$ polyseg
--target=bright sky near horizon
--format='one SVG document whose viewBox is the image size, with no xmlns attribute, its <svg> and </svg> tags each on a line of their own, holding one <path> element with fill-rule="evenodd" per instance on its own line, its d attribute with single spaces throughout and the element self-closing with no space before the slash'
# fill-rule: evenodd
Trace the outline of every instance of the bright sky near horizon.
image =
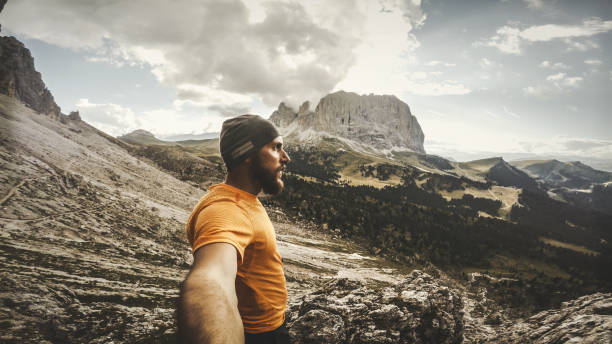
<svg viewBox="0 0 612 344">
<path fill-rule="evenodd" d="M 460 161 L 502 155 L 508 160 L 519 158 L 557 158 L 563 160 L 582 160 L 597 168 L 612 169 L 612 1 L 528 0 L 454 1 L 424 0 L 255 1 L 251 0 L 143 0 L 108 2 L 71 0 L 44 1 L 20 0 L 9 1 L 0 15 L 3 35 L 15 35 L 32 51 L 36 66 L 64 113 L 79 109 L 84 120 L 112 135 L 121 135 L 136 129 L 147 129 L 160 138 L 217 131 L 225 117 L 251 112 L 268 117 L 282 100 L 294 106 L 308 99 L 315 106 L 321 96 L 340 89 L 365 94 L 393 94 L 408 104 L 424 130 L 426 151 Z"/>
</svg>

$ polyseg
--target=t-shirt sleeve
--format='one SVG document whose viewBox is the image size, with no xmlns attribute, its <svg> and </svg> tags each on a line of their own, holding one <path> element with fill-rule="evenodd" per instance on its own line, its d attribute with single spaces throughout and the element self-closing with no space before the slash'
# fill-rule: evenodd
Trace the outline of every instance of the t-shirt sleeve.
<svg viewBox="0 0 612 344">
<path fill-rule="evenodd" d="M 193 241 L 192 252 L 194 253 L 200 248 L 208 244 L 217 243 L 227 243 L 233 245 L 236 249 L 238 253 L 238 265 L 242 264 L 245 249 L 251 242 L 254 236 L 251 223 L 244 211 L 231 202 L 216 202 L 205 207 L 198 215 L 193 229 Z"/>
</svg>

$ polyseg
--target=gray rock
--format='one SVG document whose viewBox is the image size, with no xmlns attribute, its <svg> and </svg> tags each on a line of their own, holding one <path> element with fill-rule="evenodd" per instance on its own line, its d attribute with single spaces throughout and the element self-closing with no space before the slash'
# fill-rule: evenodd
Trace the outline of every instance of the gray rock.
<svg viewBox="0 0 612 344">
<path fill-rule="evenodd" d="M 497 336 L 489 342 L 494 343 L 498 342 L 511 343 L 612 343 L 612 294 L 595 293 L 597 294 L 587 295 L 571 301 L 564 302 L 560 308 L 541 312 L 523 321 L 517 322 L 511 326 L 501 327 Z"/>
<path fill-rule="evenodd" d="M 69 119 L 72 120 L 77 121 L 81 121 L 81 119 L 79 111 L 72 111 L 68 116 Z"/>
<path fill-rule="evenodd" d="M 463 327 L 463 302 L 460 294 L 440 285 L 430 276 L 416 269 L 404 280 L 384 289 L 380 292 L 360 282 L 346 279 L 336 279 L 330 282 L 323 288 L 303 297 L 301 304 L 297 304 L 289 312 L 296 312 L 298 317 L 290 320 L 289 326 L 292 339 L 297 343 L 312 343 L 313 333 L 325 334 L 325 339 L 318 342 L 333 342 L 344 339 L 343 343 L 456 343 L 462 341 Z M 338 328 L 338 324 L 344 324 L 343 328 Z"/>
<path fill-rule="evenodd" d="M 327 343 L 332 344 L 339 343 L 343 343 L 345 339 L 345 332 L 344 330 L 345 324 L 341 316 L 323 310 L 315 309 L 307 312 L 298 319 L 293 325 L 289 332 L 294 339 L 294 343 Z"/>
<path fill-rule="evenodd" d="M 298 114 L 292 109 L 284 104 L 284 102 L 281 102 L 278 107 L 278 109 L 273 112 L 270 117 L 270 121 L 274 123 L 278 127 L 283 128 L 288 126 L 294 121 Z"/>
</svg>

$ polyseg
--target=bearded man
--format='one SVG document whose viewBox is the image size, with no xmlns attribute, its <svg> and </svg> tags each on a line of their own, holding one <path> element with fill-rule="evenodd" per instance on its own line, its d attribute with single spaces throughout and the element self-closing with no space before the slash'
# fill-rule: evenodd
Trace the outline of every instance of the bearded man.
<svg viewBox="0 0 612 344">
<path fill-rule="evenodd" d="M 289 338 L 285 323 L 287 293 L 281 258 L 278 252 L 274 228 L 257 195 L 262 191 L 269 194 L 277 194 L 283 189 L 282 172 L 290 159 L 283 147 L 283 140 L 272 123 L 256 115 L 243 115 L 224 121 L 220 135 L 220 151 L 228 171 L 224 183 L 211 186 L 209 192 L 199 201 L 189 218 L 186 231 L 194 256 L 194 263 L 181 289 L 178 311 L 179 340 L 184 343 L 289 343 Z"/>
</svg>

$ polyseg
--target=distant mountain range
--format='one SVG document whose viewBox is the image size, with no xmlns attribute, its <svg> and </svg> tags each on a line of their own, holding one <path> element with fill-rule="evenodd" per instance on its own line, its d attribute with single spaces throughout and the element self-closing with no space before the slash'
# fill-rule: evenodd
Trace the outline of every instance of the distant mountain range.
<svg viewBox="0 0 612 344">
<path fill-rule="evenodd" d="M 372 182 L 362 176 L 357 166 L 352 163 L 344 163 L 340 161 L 360 161 L 361 166 L 381 162 L 399 167 L 410 166 L 432 173 L 467 178 L 475 181 L 488 182 L 498 186 L 529 190 L 548 194 L 553 199 L 586 208 L 612 213 L 612 173 L 594 169 L 580 162 L 563 162 L 556 160 L 532 160 L 507 162 L 501 157 L 497 157 L 466 162 L 456 162 L 437 156 L 418 153 L 408 149 L 395 151 L 391 150 L 369 149 L 365 143 L 333 135 L 327 132 L 319 132 L 315 137 L 303 135 L 306 131 L 315 132 L 312 128 L 302 128 L 297 131 L 295 125 L 286 138 L 289 149 L 293 145 L 300 147 L 313 147 L 335 158 L 329 161 L 340 166 L 340 177 L 356 184 Z M 171 145 L 176 149 L 182 149 L 195 155 L 194 149 L 205 149 L 208 156 L 217 155 L 218 137 L 200 140 L 169 141 L 157 139 L 152 133 L 142 130 L 137 130 L 118 138 L 129 143 L 139 145 Z M 283 122 L 277 110 L 271 117 L 276 123 L 288 128 L 287 122 Z M 396 174 L 395 179 L 385 180 L 383 184 L 400 183 L 400 176 Z M 282 103 L 278 108 L 283 109 Z"/>
<path fill-rule="evenodd" d="M 532 177 L 542 182 L 551 186 L 578 189 L 589 189 L 596 183 L 606 183 L 612 181 L 612 173 L 604 171 L 597 170 L 578 161 L 564 162 L 554 160 L 535 160 L 515 161 L 510 163 L 528 173 Z"/>
<path fill-rule="evenodd" d="M 153 133 L 142 129 L 138 129 L 124 135 L 117 137 L 120 139 L 127 142 L 139 144 L 171 144 L 175 142 L 180 142 L 197 141 L 215 139 L 219 138 L 219 133 L 188 134 L 176 135 L 166 137 L 162 140 L 155 137 Z"/>
<path fill-rule="evenodd" d="M 497 157 L 493 158 L 485 159 L 462 163 L 456 163 L 457 169 L 465 171 L 468 170 L 475 171 L 477 175 L 483 176 L 485 180 L 494 182 L 499 185 L 504 186 L 510 186 L 525 189 L 537 190 L 538 186 L 537 182 L 524 172 L 505 161 L 502 157 Z"/>
<path fill-rule="evenodd" d="M 446 174 L 469 178 L 474 180 L 491 182 L 497 185 L 544 192 L 548 191 L 551 196 L 556 199 L 602 210 L 610 208 L 592 200 L 585 203 L 584 198 L 594 191 L 607 193 L 612 183 L 612 173 L 594 169 L 578 161 L 566 162 L 555 160 L 528 160 L 507 162 L 501 157 L 497 157 L 466 162 L 457 162 L 433 155 L 421 154 L 408 151 L 390 155 L 384 152 L 378 152 L 378 156 L 369 151 L 366 155 L 358 150 L 351 150 L 355 147 L 342 140 L 329 137 L 321 142 L 322 135 L 316 142 L 306 142 L 299 141 L 295 143 L 303 147 L 310 145 L 314 147 L 320 147 L 327 146 L 326 151 L 353 151 L 353 154 L 376 157 L 388 161 L 388 163 L 402 165 L 406 164 L 435 173 Z M 171 141 L 158 139 L 150 132 L 140 129 L 117 138 L 130 144 L 143 145 L 167 145 L 189 147 L 184 149 L 205 149 L 208 155 L 219 154 L 214 151 L 218 145 L 218 134 L 205 134 L 206 139 L 191 139 Z M 348 171 L 343 171 L 348 179 L 355 176 Z M 191 136 L 187 135 L 175 138 L 187 138 Z M 575 197 L 577 192 L 582 197 Z M 288 137 L 291 143 L 292 136 Z"/>
<path fill-rule="evenodd" d="M 340 91 L 324 97 L 314 111 L 310 111 L 308 101 L 296 111 L 281 103 L 276 111 L 271 114 L 270 120 L 280 128 L 288 146 L 313 147 L 338 158 L 329 161 L 340 166 L 340 177 L 357 184 L 362 183 L 371 184 L 372 182 L 360 175 L 359 168 L 352 163 L 340 163 L 349 157 L 350 161 L 359 161 L 362 166 L 382 162 L 398 166 L 410 166 L 433 173 L 461 177 L 505 187 L 511 187 L 545 193 L 553 199 L 586 208 L 612 213 L 612 173 L 597 170 L 577 161 L 563 162 L 556 160 L 529 160 L 508 162 L 499 157 L 463 162 L 456 162 L 437 156 L 425 154 L 422 146 L 424 135 L 416 119 L 411 114 L 408 106 L 393 96 L 360 95 Z M 215 150 L 218 138 L 217 134 L 206 134 L 205 139 L 193 139 L 189 136 L 177 137 L 175 141 L 157 139 L 154 135 L 143 130 L 137 130 L 119 138 L 126 142 L 141 145 L 178 145 L 194 154 L 195 147 L 205 147 L 209 156 L 218 154 Z M 401 177 L 397 175 L 382 184 L 398 183 Z M 401 133 L 396 132 L 402 127 Z"/>
</svg>

